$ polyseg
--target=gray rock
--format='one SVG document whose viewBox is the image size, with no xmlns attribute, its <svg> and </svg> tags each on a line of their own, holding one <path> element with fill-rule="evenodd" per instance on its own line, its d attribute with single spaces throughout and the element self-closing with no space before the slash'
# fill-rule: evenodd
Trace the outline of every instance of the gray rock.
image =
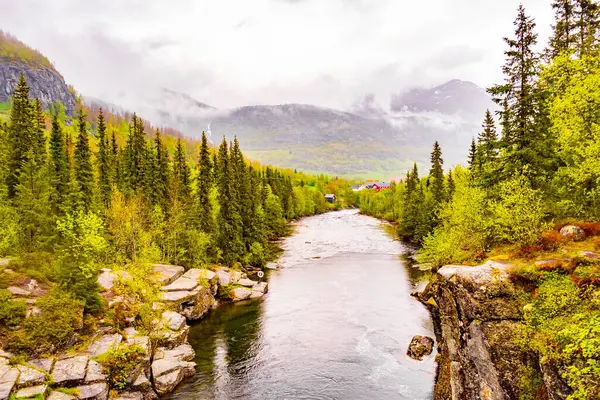
<svg viewBox="0 0 600 400">
<path fill-rule="evenodd" d="M 222 285 L 229 285 L 231 282 L 231 276 L 227 271 L 223 270 L 216 271 L 219 278 L 219 284 Z"/>
<path fill-rule="evenodd" d="M 571 240 L 578 242 L 578 241 L 582 241 L 586 239 L 586 236 L 585 231 L 581 228 L 577 226 L 572 225 L 568 225 L 560 229 L 560 234 L 564 237 Z"/>
<path fill-rule="evenodd" d="M 109 290 L 113 288 L 115 282 L 116 276 L 112 271 L 108 270 L 109 271 L 103 271 L 98 277 L 98 284 L 105 290 Z"/>
<path fill-rule="evenodd" d="M 171 349 L 176 347 L 186 342 L 189 331 L 189 326 L 186 325 L 184 328 L 178 331 L 174 331 L 166 329 L 157 332 L 156 337 L 157 347 L 165 347 Z"/>
<path fill-rule="evenodd" d="M 252 288 L 253 287 L 258 283 L 258 282 L 251 280 L 247 278 L 243 278 L 245 279 L 241 279 L 236 283 L 239 285 Z"/>
<path fill-rule="evenodd" d="M 59 391 L 53 391 L 47 399 L 48 400 L 72 400 L 76 399 L 76 397 Z"/>
<path fill-rule="evenodd" d="M 163 285 L 167 285 L 173 282 L 181 276 L 182 276 L 185 270 L 184 268 L 180 266 L 161 264 L 153 264 L 153 273 L 157 275 L 158 281 Z"/>
<path fill-rule="evenodd" d="M 596 252 L 590 251 L 582 251 L 578 254 L 582 257 L 590 259 L 594 259 L 598 258 L 598 254 Z"/>
<path fill-rule="evenodd" d="M 111 348 L 117 348 L 123 339 L 121 335 L 117 333 L 114 334 L 104 335 L 100 337 L 95 340 L 87 347 L 86 352 L 93 357 L 100 355 L 106 352 Z"/>
<path fill-rule="evenodd" d="M 48 373 L 50 373 L 54 364 L 55 360 L 54 358 L 45 358 L 41 359 L 34 359 L 27 362 L 29 364 L 35 367 Z"/>
<path fill-rule="evenodd" d="M 155 361 L 165 359 L 174 359 L 180 361 L 189 361 L 193 360 L 195 356 L 195 352 L 189 344 L 185 343 L 170 350 L 163 348 L 158 348 L 155 353 L 154 358 Z"/>
<path fill-rule="evenodd" d="M 206 269 L 193 268 L 183 273 L 183 277 L 197 281 L 197 280 L 201 278 L 204 279 L 211 281 L 216 275 L 216 273 L 210 270 Z"/>
<path fill-rule="evenodd" d="M 142 392 L 139 392 L 135 391 L 137 392 L 127 392 L 119 394 L 118 396 L 113 399 L 115 400 L 145 400 L 144 396 Z"/>
<path fill-rule="evenodd" d="M 20 372 L 17 387 L 19 388 L 23 388 L 41 385 L 46 381 L 46 374 L 36 369 L 21 365 L 16 367 Z"/>
<path fill-rule="evenodd" d="M 252 299 L 260 298 L 264 296 L 265 293 L 258 291 L 252 290 L 252 292 L 249 298 Z"/>
<path fill-rule="evenodd" d="M 109 390 L 107 383 L 103 382 L 104 383 L 96 383 L 77 387 L 78 393 L 77 398 L 81 400 L 105 400 L 108 398 Z"/>
<path fill-rule="evenodd" d="M 232 292 L 233 292 L 233 301 L 239 301 L 247 299 L 252 295 L 252 290 L 248 288 L 244 287 L 235 287 Z"/>
<path fill-rule="evenodd" d="M 413 359 L 421 361 L 423 357 L 431 354 L 433 349 L 434 342 L 432 338 L 425 336 L 418 335 L 413 337 L 411 341 L 407 351 L 407 355 Z"/>
<path fill-rule="evenodd" d="M 107 380 L 107 376 L 104 371 L 104 367 L 99 363 L 93 360 L 89 360 L 86 374 L 84 382 L 87 384 L 92 383 L 103 382 Z"/>
<path fill-rule="evenodd" d="M 11 286 L 6 289 L 14 296 L 17 296 L 26 297 L 31 295 L 31 291 L 19 287 Z"/>
<path fill-rule="evenodd" d="M 232 270 L 231 272 L 230 270 L 230 275 L 231 279 L 230 280 L 230 284 L 236 284 L 243 278 L 243 274 L 242 273 L 238 271 Z"/>
<path fill-rule="evenodd" d="M 0 383 L 0 400 L 8 400 L 15 386 L 14 380 L 13 382 L 10 382 Z"/>
<path fill-rule="evenodd" d="M 161 375 L 157 375 L 154 371 L 154 362 L 153 367 L 154 386 L 158 394 L 161 395 L 171 392 L 184 378 L 195 375 L 195 363 L 180 361 L 168 366 L 161 366 L 159 371 L 164 371 Z M 159 360 L 158 363 L 165 364 L 161 362 L 166 360 Z"/>
<path fill-rule="evenodd" d="M 2 349 L 0 349 L 0 357 L 5 358 L 13 358 L 14 356 L 15 355 Z"/>
<path fill-rule="evenodd" d="M 268 290 L 268 283 L 266 282 L 257 282 L 252 288 L 253 291 L 259 291 L 263 293 L 266 293 Z"/>
<path fill-rule="evenodd" d="M 166 292 L 162 292 L 162 300 L 168 303 L 174 303 L 179 304 L 185 302 L 194 298 L 199 293 L 199 289 L 194 291 L 182 291 Z"/>
<path fill-rule="evenodd" d="M 88 356 L 76 356 L 70 358 L 57 360 L 53 369 L 52 374 L 53 384 L 57 387 L 66 387 L 75 386 L 84 382 L 88 360 Z"/>
<path fill-rule="evenodd" d="M 151 341 L 149 336 L 136 336 L 132 337 L 129 337 L 126 342 L 128 345 L 132 346 L 136 345 L 142 348 L 146 354 L 146 355 L 150 356 L 152 352 L 152 348 Z"/>
<path fill-rule="evenodd" d="M 182 329 L 186 324 L 186 319 L 178 313 L 173 311 L 166 311 L 162 313 L 163 325 L 174 331 L 178 331 Z"/>
<path fill-rule="evenodd" d="M 0 400 L 4 400 L 8 399 L 16 385 L 17 380 L 19 376 L 19 371 L 15 368 L 11 367 L 7 365 L 2 365 L 0 368 Z"/>
<path fill-rule="evenodd" d="M 40 398 L 44 398 L 48 390 L 48 385 L 39 385 L 36 386 L 25 388 L 18 391 L 15 395 L 15 399 L 21 399 Z"/>
<path fill-rule="evenodd" d="M 191 291 L 195 290 L 199 285 L 198 279 L 193 279 L 187 278 L 182 276 L 170 284 L 162 287 L 162 291 L 165 292 Z"/>
<path fill-rule="evenodd" d="M 211 309 L 215 306 L 216 302 L 213 293 L 214 293 L 212 289 L 207 287 L 202 286 L 197 290 L 197 294 L 186 301 L 179 305 L 177 311 L 189 320 L 196 320 L 201 318 Z"/>
</svg>

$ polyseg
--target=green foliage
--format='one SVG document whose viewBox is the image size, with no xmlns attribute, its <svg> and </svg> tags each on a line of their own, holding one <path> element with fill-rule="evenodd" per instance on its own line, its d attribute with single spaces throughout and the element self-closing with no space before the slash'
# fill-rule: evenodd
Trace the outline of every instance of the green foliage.
<svg viewBox="0 0 600 400">
<path fill-rule="evenodd" d="M 44 282 L 49 283 L 56 280 L 56 261 L 54 253 L 44 252 L 35 252 L 33 253 L 23 253 L 17 258 L 11 261 L 10 267 L 16 271 L 23 273 L 30 277 L 35 279 L 39 282 Z"/>
<path fill-rule="evenodd" d="M 21 61 L 38 68 L 43 67 L 48 68 L 52 68 L 52 65 L 49 60 L 40 53 L 40 52 L 29 47 L 11 35 L 7 33 L 0 31 L 0 58 L 7 58 Z"/>
<path fill-rule="evenodd" d="M 218 290 L 217 297 L 220 299 L 224 301 L 231 301 L 234 299 L 234 295 L 233 291 L 235 287 L 235 285 L 219 285 Z"/>
<path fill-rule="evenodd" d="M 11 327 L 18 326 L 25 317 L 25 303 L 22 301 L 18 301 L 12 300 L 12 296 L 10 292 L 4 289 L 0 289 L 0 325 Z"/>
<path fill-rule="evenodd" d="M 94 181 L 92 163 L 92 156 L 87 129 L 86 116 L 82 108 L 78 116 L 78 124 L 79 130 L 74 155 L 75 164 L 74 165 L 74 173 L 77 191 L 78 209 L 86 211 L 91 210 L 94 192 Z"/>
<path fill-rule="evenodd" d="M 108 381 L 112 389 L 122 390 L 126 388 L 128 379 L 132 373 L 138 369 L 140 364 L 144 359 L 146 355 L 144 349 L 136 345 L 121 345 L 115 348 L 110 348 L 107 352 L 95 357 L 95 360 L 102 364 L 105 368 L 108 376 Z"/>
<path fill-rule="evenodd" d="M 50 295 L 38 299 L 36 305 L 40 310 L 40 314 L 27 317 L 23 324 L 24 328 L 13 333 L 10 338 L 9 349 L 20 352 L 26 352 L 33 354 L 55 353 L 61 351 L 72 341 L 74 332 L 82 326 L 83 305 L 69 294 L 60 290 L 53 290 Z"/>
</svg>

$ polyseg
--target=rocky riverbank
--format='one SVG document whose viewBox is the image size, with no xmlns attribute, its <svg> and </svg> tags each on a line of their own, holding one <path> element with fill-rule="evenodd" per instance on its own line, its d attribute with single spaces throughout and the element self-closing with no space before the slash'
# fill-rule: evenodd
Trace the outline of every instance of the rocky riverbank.
<svg viewBox="0 0 600 400">
<path fill-rule="evenodd" d="M 434 400 L 475 400 L 484 399 L 493 400 L 526 398 L 525 394 L 530 393 L 533 385 L 540 384 L 534 389 L 541 393 L 545 393 L 549 399 L 564 399 L 572 392 L 555 366 L 546 363 L 534 353 L 524 348 L 520 333 L 526 307 L 521 299 L 521 294 L 531 290 L 523 281 L 514 278 L 513 272 L 517 267 L 509 262 L 489 261 L 481 266 L 444 266 L 435 273 L 425 290 L 418 295 L 421 301 L 429 308 L 434 320 L 438 346 L 438 368 L 434 396 Z"/>
<path fill-rule="evenodd" d="M 157 264 L 152 266 L 153 275 L 146 277 L 149 281 L 161 285 L 160 298 L 150 306 L 158 316 L 150 332 L 137 326 L 136 318 L 125 318 L 125 326 L 117 327 L 110 318 L 100 319 L 95 336 L 84 345 L 61 354 L 25 360 L 0 349 L 0 400 L 29 398 L 58 400 L 77 399 L 84 400 L 131 399 L 148 400 L 169 393 L 185 378 L 195 374 L 194 351 L 187 341 L 189 328 L 187 321 L 198 320 L 221 302 L 237 301 L 264 296 L 268 288 L 267 283 L 249 279 L 245 273 L 221 267 L 214 271 L 206 269 L 190 269 L 186 271 L 179 266 Z M 106 315 L 117 314 L 124 309 L 130 309 L 136 306 L 137 299 L 119 295 L 117 288 L 120 281 L 134 280 L 127 272 L 103 269 L 98 281 L 103 290 L 102 294 L 108 305 Z M 133 369 L 128 371 L 125 377 L 120 377 L 109 369 L 115 366 L 103 364 L 103 356 L 121 347 L 133 348 L 142 355 Z M 10 291 L 17 298 L 27 299 L 31 312 L 35 312 L 35 292 L 26 288 L 12 287 Z M 114 380 L 118 378 L 122 390 L 116 391 Z"/>
</svg>

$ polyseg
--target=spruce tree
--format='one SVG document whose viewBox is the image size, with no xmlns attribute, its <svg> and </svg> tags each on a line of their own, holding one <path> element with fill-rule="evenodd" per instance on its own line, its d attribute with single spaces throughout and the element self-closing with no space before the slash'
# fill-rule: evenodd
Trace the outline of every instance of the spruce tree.
<svg viewBox="0 0 600 400">
<path fill-rule="evenodd" d="M 448 180 L 447 184 L 448 188 L 448 201 L 452 201 L 452 198 L 454 194 L 456 187 L 453 176 L 452 175 L 452 171 L 451 169 L 448 173 Z"/>
<path fill-rule="evenodd" d="M 477 152 L 477 148 L 476 143 L 474 138 L 472 138 L 472 141 L 469 150 L 468 158 L 468 162 L 469 168 L 473 169 L 476 165 Z"/>
<path fill-rule="evenodd" d="M 508 177 L 527 171 L 533 179 L 545 173 L 540 166 L 543 162 L 540 156 L 544 141 L 543 133 L 536 125 L 535 121 L 540 104 L 540 94 L 536 86 L 539 69 L 539 57 L 533 48 L 537 42 L 537 35 L 534 31 L 535 23 L 527 14 L 521 4 L 518 9 L 518 15 L 514 23 L 516 27 L 514 39 L 504 38 L 509 48 L 505 53 L 507 57 L 506 63 L 503 67 L 505 78 L 505 83 L 488 89 L 496 103 L 505 107 L 499 112 L 502 125 L 503 169 L 503 176 Z"/>
<path fill-rule="evenodd" d="M 445 195 L 443 165 L 442 153 L 438 141 L 435 141 L 431 155 L 431 168 L 429 174 L 429 178 L 432 178 L 433 180 L 431 187 L 431 191 L 433 198 L 434 205 L 435 209 L 439 209 L 439 208 L 444 201 L 446 196 Z"/>
<path fill-rule="evenodd" d="M 208 233 L 212 233 L 214 230 L 214 225 L 212 212 L 212 205 L 210 199 L 210 193 L 212 189 L 214 181 L 213 176 L 213 165 L 210 154 L 206 135 L 203 131 L 198 167 L 197 197 L 198 205 L 198 216 L 199 226 L 201 230 Z"/>
<path fill-rule="evenodd" d="M 45 132 L 46 127 L 44 115 L 41 102 L 37 99 L 35 99 L 32 104 L 32 147 L 33 153 L 36 158 L 36 162 L 38 165 L 43 166 L 47 159 L 47 146 Z"/>
<path fill-rule="evenodd" d="M 161 133 L 157 130 L 155 134 L 154 145 L 154 154 L 155 160 L 153 178 L 153 191 L 156 204 L 159 204 L 165 211 L 168 204 L 169 170 L 169 157 L 167 149 L 162 140 Z"/>
<path fill-rule="evenodd" d="M 110 152 L 108 138 L 106 131 L 106 124 L 105 122 L 102 108 L 100 108 L 97 121 L 98 152 L 96 157 L 98 173 L 98 185 L 101 202 L 105 208 L 110 205 L 112 194 L 111 180 L 110 173 L 111 169 L 110 160 Z"/>
<path fill-rule="evenodd" d="M 52 189 L 50 199 L 55 215 L 60 214 L 64 211 L 65 202 L 68 201 L 68 193 L 70 177 L 69 174 L 69 164 L 64 135 L 57 115 L 53 115 L 50 141 L 50 182 Z"/>
<path fill-rule="evenodd" d="M 549 62 L 561 52 L 573 50 L 577 42 L 576 20 L 575 13 L 575 5 L 573 0 L 553 0 L 552 7 L 555 12 L 555 24 L 552 26 L 553 30 L 548 49 L 546 51 L 546 55 Z"/>
<path fill-rule="evenodd" d="M 74 175 L 76 183 L 77 196 L 78 200 L 78 208 L 87 211 L 91 209 L 93 200 L 94 190 L 94 180 L 91 156 L 91 152 L 84 111 L 81 108 L 78 115 L 78 127 L 79 132 L 74 152 Z"/>
<path fill-rule="evenodd" d="M 597 0 L 576 0 L 575 14 L 578 37 L 578 41 L 577 46 L 580 57 L 584 54 L 586 54 L 597 47 L 598 34 L 600 30 L 600 8 L 596 1 Z"/>
<path fill-rule="evenodd" d="M 219 245 L 222 253 L 223 263 L 230 265 L 237 261 L 241 260 L 244 254 L 244 244 L 242 236 L 242 221 L 239 213 L 238 206 L 235 202 L 236 197 L 233 182 L 234 171 L 229 155 L 227 140 L 224 137 L 218 152 L 218 162 L 217 167 L 219 212 L 218 217 Z"/>
<path fill-rule="evenodd" d="M 188 203 L 191 192 L 191 174 L 187 159 L 185 148 L 181 139 L 179 138 L 177 142 L 176 150 L 173 163 L 173 179 L 178 187 L 178 195 L 181 201 Z"/>
<path fill-rule="evenodd" d="M 146 148 L 144 129 L 143 121 L 134 113 L 129 128 L 129 134 L 125 150 L 125 164 L 122 169 L 124 185 L 126 192 L 133 193 L 142 188 L 144 181 L 144 163 Z"/>
<path fill-rule="evenodd" d="M 116 186 L 120 189 L 122 189 L 122 179 L 121 162 L 122 164 L 121 157 L 121 153 L 119 147 L 117 143 L 116 136 L 115 132 L 113 131 L 111 139 L 111 155 L 110 160 L 111 158 L 112 171 L 111 175 L 112 179 L 111 183 Z"/>
<path fill-rule="evenodd" d="M 10 124 L 8 132 L 8 139 L 10 155 L 8 160 L 9 166 L 9 174 L 7 177 L 7 183 L 8 195 L 11 199 L 16 193 L 16 187 L 19 182 L 20 170 L 22 166 L 27 159 L 28 154 L 36 154 L 29 151 L 36 146 L 33 133 L 32 108 L 29 99 L 29 89 L 23 73 L 21 73 L 17 86 L 13 94 L 10 118 Z"/>
</svg>

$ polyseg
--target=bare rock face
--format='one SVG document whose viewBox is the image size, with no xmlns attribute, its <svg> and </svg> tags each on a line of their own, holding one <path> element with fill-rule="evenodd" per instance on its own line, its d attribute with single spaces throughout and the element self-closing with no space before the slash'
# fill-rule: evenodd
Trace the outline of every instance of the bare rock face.
<svg viewBox="0 0 600 400">
<path fill-rule="evenodd" d="M 51 104 L 58 101 L 62 102 L 65 107 L 68 114 L 72 115 L 75 109 L 76 103 L 75 97 L 65 82 L 62 76 L 54 69 L 45 67 L 40 68 L 30 66 L 25 63 L 0 57 L 0 102 L 6 102 L 13 93 L 17 85 L 21 72 L 25 75 L 26 80 L 30 90 L 30 97 L 39 99 L 45 109 Z"/>
<path fill-rule="evenodd" d="M 431 354 L 433 349 L 434 342 L 432 338 L 425 336 L 420 336 L 418 335 L 413 337 L 407 351 L 407 355 L 413 359 L 421 361 L 423 357 Z"/>
<path fill-rule="evenodd" d="M 17 368 L 12 367 L 8 365 L 0 365 L 0 400 L 7 400 L 15 388 L 19 376 L 19 372 Z"/>
<path fill-rule="evenodd" d="M 525 289 L 510 279 L 511 264 L 490 261 L 480 266 L 445 266 L 433 275 L 426 289 L 417 296 L 429 309 L 433 317 L 439 353 L 437 377 L 434 392 L 434 400 L 481 400 L 498 400 L 517 399 L 522 397 L 522 379 L 536 370 L 543 378 L 548 394 L 554 391 L 549 382 L 556 386 L 564 384 L 558 373 L 551 376 L 551 367 L 546 371 L 542 368 L 536 355 L 524 352 L 518 341 L 522 316 L 517 294 Z M 565 395 L 551 398 L 555 400 L 566 399 Z"/>
<path fill-rule="evenodd" d="M 582 241 L 586 239 L 586 235 L 584 230 L 581 228 L 577 226 L 571 225 L 567 225 L 560 230 L 561 235 L 566 238 L 577 242 Z"/>
<path fill-rule="evenodd" d="M 110 334 L 99 337 L 95 340 L 88 346 L 87 351 L 88 354 L 93 357 L 100 355 L 106 352 L 111 348 L 115 348 L 119 346 L 123 338 L 120 334 Z"/>
</svg>

